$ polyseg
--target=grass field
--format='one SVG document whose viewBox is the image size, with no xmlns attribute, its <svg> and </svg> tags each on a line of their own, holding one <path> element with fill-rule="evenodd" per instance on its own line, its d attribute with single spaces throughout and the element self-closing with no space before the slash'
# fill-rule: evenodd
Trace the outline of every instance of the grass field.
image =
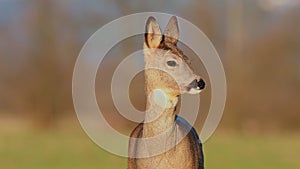
<svg viewBox="0 0 300 169">
<path fill-rule="evenodd" d="M 126 159 L 115 156 L 101 149 L 96 145 L 80 130 L 75 132 L 65 131 L 31 132 L 1 132 L 0 137 L 0 168 L 3 169 L 101 169 L 111 169 L 126 168 Z M 300 169 L 300 135 L 291 135 L 279 136 L 278 134 L 269 136 L 244 136 L 236 134 L 226 134 L 218 132 L 209 141 L 204 144 L 205 152 L 205 165 L 207 169 Z"/>
</svg>

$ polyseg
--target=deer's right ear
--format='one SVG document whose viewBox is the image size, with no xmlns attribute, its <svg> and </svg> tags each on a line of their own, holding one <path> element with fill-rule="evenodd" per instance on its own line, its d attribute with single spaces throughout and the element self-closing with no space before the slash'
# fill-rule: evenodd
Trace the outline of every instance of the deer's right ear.
<svg viewBox="0 0 300 169">
<path fill-rule="evenodd" d="M 150 16 L 147 21 L 146 23 L 145 38 L 145 42 L 149 48 L 156 48 L 160 45 L 162 38 L 162 34 L 159 26 L 154 17 Z"/>
</svg>

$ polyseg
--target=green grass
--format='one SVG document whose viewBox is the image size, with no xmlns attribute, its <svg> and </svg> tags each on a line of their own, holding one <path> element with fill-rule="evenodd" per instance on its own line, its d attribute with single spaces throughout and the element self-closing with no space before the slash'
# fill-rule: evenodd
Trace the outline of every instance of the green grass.
<svg viewBox="0 0 300 169">
<path fill-rule="evenodd" d="M 101 169 L 111 169 L 126 168 L 126 159 L 111 154 L 101 149 L 95 144 L 81 131 L 74 132 L 66 131 L 50 131 L 46 132 L 0 132 L 0 168 L 3 169 Z M 300 150 L 300 135 L 288 136 L 244 136 L 233 134 L 228 135 L 221 133 L 213 137 L 204 144 L 205 152 L 205 165 L 207 169 L 296 169 L 300 169 L 300 164 L 299 156 Z"/>
<path fill-rule="evenodd" d="M 262 136 L 264 135 L 256 136 L 237 136 L 239 135 L 220 136 L 214 137 L 208 141 L 205 145 L 206 160 L 206 164 L 207 168 L 216 169 L 299 169 L 300 167 L 299 152 L 300 154 L 300 137 L 293 135 L 288 136 L 288 135 L 281 136 L 276 134 L 275 136 Z"/>
</svg>

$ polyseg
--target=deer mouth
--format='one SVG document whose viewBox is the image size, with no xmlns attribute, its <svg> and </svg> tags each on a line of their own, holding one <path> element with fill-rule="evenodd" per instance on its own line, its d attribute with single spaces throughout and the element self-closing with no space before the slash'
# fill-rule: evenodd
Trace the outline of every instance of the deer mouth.
<svg viewBox="0 0 300 169">
<path fill-rule="evenodd" d="M 196 79 L 192 81 L 187 87 L 187 89 L 188 93 L 193 94 L 197 94 L 201 92 L 205 87 L 205 83 L 203 79 L 198 80 Z"/>
</svg>

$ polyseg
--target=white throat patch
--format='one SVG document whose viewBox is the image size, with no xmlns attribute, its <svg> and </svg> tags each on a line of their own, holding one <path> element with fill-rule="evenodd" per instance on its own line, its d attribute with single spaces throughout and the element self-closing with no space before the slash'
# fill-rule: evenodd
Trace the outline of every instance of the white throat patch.
<svg viewBox="0 0 300 169">
<path fill-rule="evenodd" d="M 169 98 L 168 94 L 163 90 L 161 89 L 157 89 L 153 90 L 150 94 L 150 99 L 157 105 L 164 109 L 171 108 L 175 106 L 176 106 L 178 99 L 178 98 L 173 99 Z"/>
</svg>

